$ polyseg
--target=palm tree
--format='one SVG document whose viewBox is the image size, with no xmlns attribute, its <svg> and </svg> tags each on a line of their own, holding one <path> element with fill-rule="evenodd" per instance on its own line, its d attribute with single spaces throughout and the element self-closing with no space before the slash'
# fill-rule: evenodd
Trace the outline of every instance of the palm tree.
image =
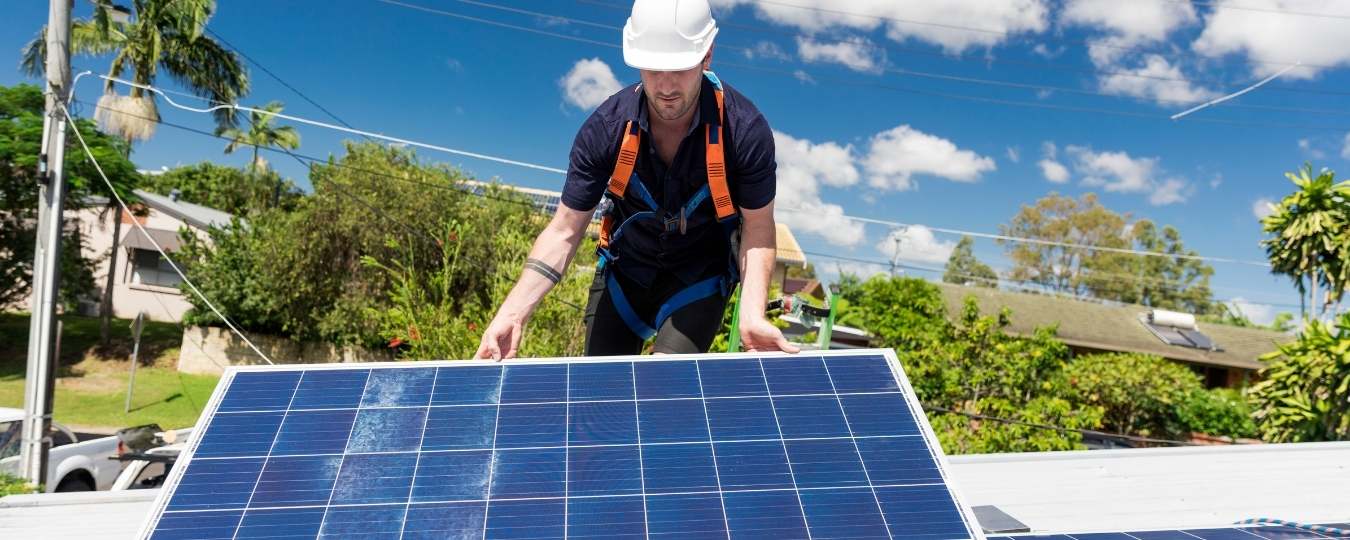
<svg viewBox="0 0 1350 540">
<path fill-rule="evenodd" d="M 1273 212 L 1262 220 L 1263 230 L 1274 237 L 1262 240 L 1274 272 L 1292 277 L 1301 296 L 1311 288 L 1308 303 L 1319 318 L 1329 306 L 1340 301 L 1350 280 L 1350 244 L 1350 181 L 1335 182 L 1334 173 L 1325 169 L 1313 178 L 1311 165 L 1306 164 L 1297 174 L 1285 173 L 1298 189 L 1275 205 Z M 1325 286 L 1327 291 L 1319 298 L 1319 286 Z M 1311 315 L 1305 308 L 1304 319 Z"/>
<path fill-rule="evenodd" d="M 300 146 L 300 136 L 292 126 L 276 126 L 273 122 L 276 114 L 282 112 L 283 104 L 278 101 L 273 101 L 262 107 L 262 112 L 252 111 L 249 117 L 250 125 L 246 130 L 234 127 L 221 128 L 217 130 L 217 134 L 230 140 L 224 150 L 225 154 L 230 154 L 244 146 L 252 146 L 252 158 L 249 163 L 250 170 L 256 177 L 265 172 L 268 166 L 265 160 L 259 154 L 260 147 L 277 147 L 292 151 Z M 272 203 L 273 207 L 278 206 L 282 182 L 279 176 L 275 183 Z"/>
<path fill-rule="evenodd" d="M 249 87 L 248 77 L 238 56 L 202 33 L 215 7 L 215 0 L 133 0 L 134 18 L 123 8 L 112 5 L 111 0 L 96 0 L 93 18 L 74 20 L 69 35 L 71 52 L 78 55 L 95 56 L 113 55 L 107 74 L 120 78 L 129 73 L 132 82 L 151 86 L 160 70 L 194 94 L 219 103 L 234 103 Z M 97 104 L 96 117 L 104 131 L 124 139 L 129 154 L 132 142 L 151 138 L 159 121 L 154 93 L 133 86 L 127 95 L 117 94 L 113 81 L 107 81 Z M 110 251 L 109 270 L 100 307 L 102 343 L 107 344 L 117 254 L 120 240 L 121 217 L 115 201 L 110 197 L 108 211 L 113 217 L 113 241 Z M 22 67 L 29 75 L 40 76 L 45 65 L 46 48 L 44 27 L 22 52 Z M 213 113 L 218 124 L 228 128 L 237 124 L 233 109 L 221 109 Z"/>
</svg>

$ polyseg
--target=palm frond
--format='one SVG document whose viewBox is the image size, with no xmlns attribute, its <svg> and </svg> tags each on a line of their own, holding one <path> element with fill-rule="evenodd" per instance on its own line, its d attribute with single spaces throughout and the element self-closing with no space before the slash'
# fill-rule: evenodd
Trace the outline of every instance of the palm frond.
<svg viewBox="0 0 1350 540">
<path fill-rule="evenodd" d="M 190 41 L 183 36 L 175 35 L 163 41 L 163 56 L 159 63 L 170 76 L 198 96 L 220 103 L 234 103 L 249 90 L 249 78 L 239 57 L 208 37 L 203 36 Z M 219 109 L 214 114 L 218 125 L 232 127 L 238 124 L 237 114 L 231 109 Z"/>
</svg>

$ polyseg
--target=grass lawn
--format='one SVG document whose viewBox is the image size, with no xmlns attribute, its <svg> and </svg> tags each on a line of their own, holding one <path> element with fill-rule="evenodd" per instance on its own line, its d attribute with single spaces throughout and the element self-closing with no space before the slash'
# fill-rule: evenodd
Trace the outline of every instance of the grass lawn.
<svg viewBox="0 0 1350 540">
<path fill-rule="evenodd" d="M 156 423 L 165 428 L 187 427 L 193 424 L 218 381 L 216 376 L 181 374 L 175 368 L 182 333 L 179 326 L 169 323 L 148 322 L 143 332 L 131 412 L 124 412 L 131 348 L 130 321 L 114 319 L 111 326 L 112 340 L 107 348 L 98 346 L 99 319 L 67 315 L 62 317 L 63 327 L 54 410 L 55 420 L 66 425 L 97 431 L 151 423 Z M 27 313 L 0 313 L 0 407 L 23 407 L 29 319 Z"/>
</svg>

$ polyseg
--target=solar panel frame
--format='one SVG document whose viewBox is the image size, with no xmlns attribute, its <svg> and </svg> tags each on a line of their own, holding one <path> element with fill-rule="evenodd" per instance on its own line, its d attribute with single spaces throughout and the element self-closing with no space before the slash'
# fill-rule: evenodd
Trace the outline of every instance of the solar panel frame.
<svg viewBox="0 0 1350 540">
<path fill-rule="evenodd" d="M 1270 524 L 1230 524 L 1208 526 L 1128 530 L 1114 529 L 1081 531 L 1020 533 L 987 535 L 986 540 L 1341 540 L 1350 539 L 1350 536 L 1340 536 L 1300 528 Z M 1338 524 L 1330 523 L 1325 526 L 1342 528 L 1349 524 Z"/>
<path fill-rule="evenodd" d="M 165 516 L 169 502 L 192 463 L 213 421 L 217 418 L 229 390 L 240 375 L 258 372 L 294 372 L 357 371 L 364 369 L 412 369 L 445 368 L 468 369 L 476 367 L 489 367 L 561 365 L 581 365 L 632 362 L 635 415 L 641 400 L 637 397 L 640 387 L 637 380 L 637 363 L 683 362 L 694 361 L 694 366 L 701 366 L 706 361 L 760 360 L 760 374 L 764 379 L 769 400 L 773 401 L 771 383 L 761 360 L 776 358 L 803 358 L 820 357 L 824 366 L 827 358 L 840 357 L 878 356 L 883 358 L 910 414 L 914 418 L 919 435 L 935 465 L 942 486 L 950 496 L 970 540 L 986 540 L 973 511 L 950 476 L 950 465 L 913 389 L 893 350 L 889 349 L 852 349 L 831 351 L 814 351 L 793 355 L 781 353 L 745 353 L 666 355 L 642 355 L 595 357 L 565 357 L 534 359 L 514 359 L 501 361 L 479 360 L 457 360 L 320 364 L 296 364 L 232 366 L 226 369 L 201 414 L 185 449 L 180 455 L 179 461 L 171 471 L 151 508 L 151 513 L 138 534 L 138 538 L 149 539 Z M 871 496 L 877 505 L 888 536 L 892 536 L 883 503 L 869 476 L 866 486 L 859 486 L 860 491 L 871 488 Z M 855 390 L 859 388 L 845 386 L 858 383 L 847 380 L 837 385 L 833 375 L 826 371 L 830 386 L 841 409 L 845 406 L 839 394 L 841 386 Z M 297 374 L 295 385 L 282 416 L 281 423 L 293 412 L 291 408 L 303 385 L 303 377 Z M 704 414 L 707 426 L 710 448 L 720 443 L 713 443 L 711 420 L 706 408 L 708 395 L 702 395 L 699 401 L 704 404 Z M 419 444 L 414 448 L 418 457 L 422 454 L 421 438 L 425 433 L 430 414 L 426 412 L 421 420 L 423 429 L 419 435 Z M 719 474 L 717 490 L 719 498 L 724 500 L 728 494 L 746 495 L 756 492 L 723 492 Z M 564 455 L 570 452 L 571 433 L 570 422 L 566 422 Z M 272 456 L 270 448 L 260 465 L 259 484 L 266 473 L 266 465 Z M 436 381 L 434 376 L 429 388 L 428 407 L 434 406 Z M 491 503 L 489 499 L 482 506 L 483 521 L 486 528 L 490 519 L 488 508 Z M 499 392 L 505 389 L 506 369 L 501 369 L 497 388 Z M 570 368 L 566 377 L 566 390 L 563 401 L 570 404 Z M 509 403 L 506 396 L 499 395 L 497 405 L 498 421 L 500 420 L 501 404 Z M 802 491 L 793 489 L 804 516 L 807 512 L 801 497 Z M 406 504 L 403 514 L 404 522 L 411 518 L 412 504 Z M 647 512 L 647 492 L 643 478 L 643 512 Z M 333 508 L 332 496 L 337 490 L 331 488 L 325 510 Z M 570 510 L 573 499 L 567 498 L 565 493 L 562 505 Z M 371 380 L 367 377 L 366 386 L 357 397 L 363 400 Z M 856 439 L 849 434 L 854 449 L 861 455 Z M 493 431 L 493 448 L 496 452 L 497 425 Z M 259 486 L 255 483 L 254 489 L 248 494 L 251 502 Z M 571 483 L 564 472 L 564 491 Z M 700 372 L 698 381 L 700 394 L 704 383 Z M 343 450 L 340 460 L 345 461 L 350 450 Z M 249 511 L 245 505 L 238 528 L 243 528 L 242 516 Z M 460 503 L 444 502 L 435 504 L 454 506 Z M 354 420 L 348 440 L 357 428 Z M 644 451 L 639 437 L 638 443 L 639 455 Z M 278 433 L 273 442 L 274 447 L 281 432 L 278 426 Z M 793 471 L 793 483 L 796 488 L 797 476 Z M 731 525 L 727 522 L 727 534 L 731 535 Z M 340 474 L 341 461 L 334 475 Z M 787 436 L 781 434 L 781 423 L 779 442 Z M 572 407 L 563 407 L 570 414 Z M 565 467 L 569 460 L 564 457 L 563 462 Z M 723 519 L 727 520 L 727 513 L 723 511 Z M 783 442 L 783 449 L 787 451 L 787 444 Z M 774 413 L 776 419 L 777 414 L 775 402 Z M 718 469 L 714 461 L 714 473 Z M 862 472 L 868 474 L 865 465 Z M 234 409 L 235 412 L 249 409 Z M 564 518 L 570 513 L 565 511 Z"/>
</svg>

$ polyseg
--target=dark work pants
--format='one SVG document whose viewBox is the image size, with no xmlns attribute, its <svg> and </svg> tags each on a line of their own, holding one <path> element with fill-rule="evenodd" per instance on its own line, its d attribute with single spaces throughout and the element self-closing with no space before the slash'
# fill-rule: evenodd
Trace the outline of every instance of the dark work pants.
<svg viewBox="0 0 1350 540">
<path fill-rule="evenodd" d="M 589 292 L 588 303 L 585 314 L 586 333 L 585 356 L 637 355 L 643 351 L 644 339 L 633 332 L 620 316 L 612 301 L 607 285 L 605 272 L 616 272 L 618 281 L 634 312 L 648 324 L 652 324 L 656 314 L 665 301 L 688 286 L 672 274 L 658 275 L 651 287 L 641 287 L 610 267 L 597 271 Z M 727 298 L 720 294 L 716 294 L 687 305 L 674 313 L 657 329 L 653 352 L 669 354 L 706 353 L 722 324 Z"/>
</svg>

